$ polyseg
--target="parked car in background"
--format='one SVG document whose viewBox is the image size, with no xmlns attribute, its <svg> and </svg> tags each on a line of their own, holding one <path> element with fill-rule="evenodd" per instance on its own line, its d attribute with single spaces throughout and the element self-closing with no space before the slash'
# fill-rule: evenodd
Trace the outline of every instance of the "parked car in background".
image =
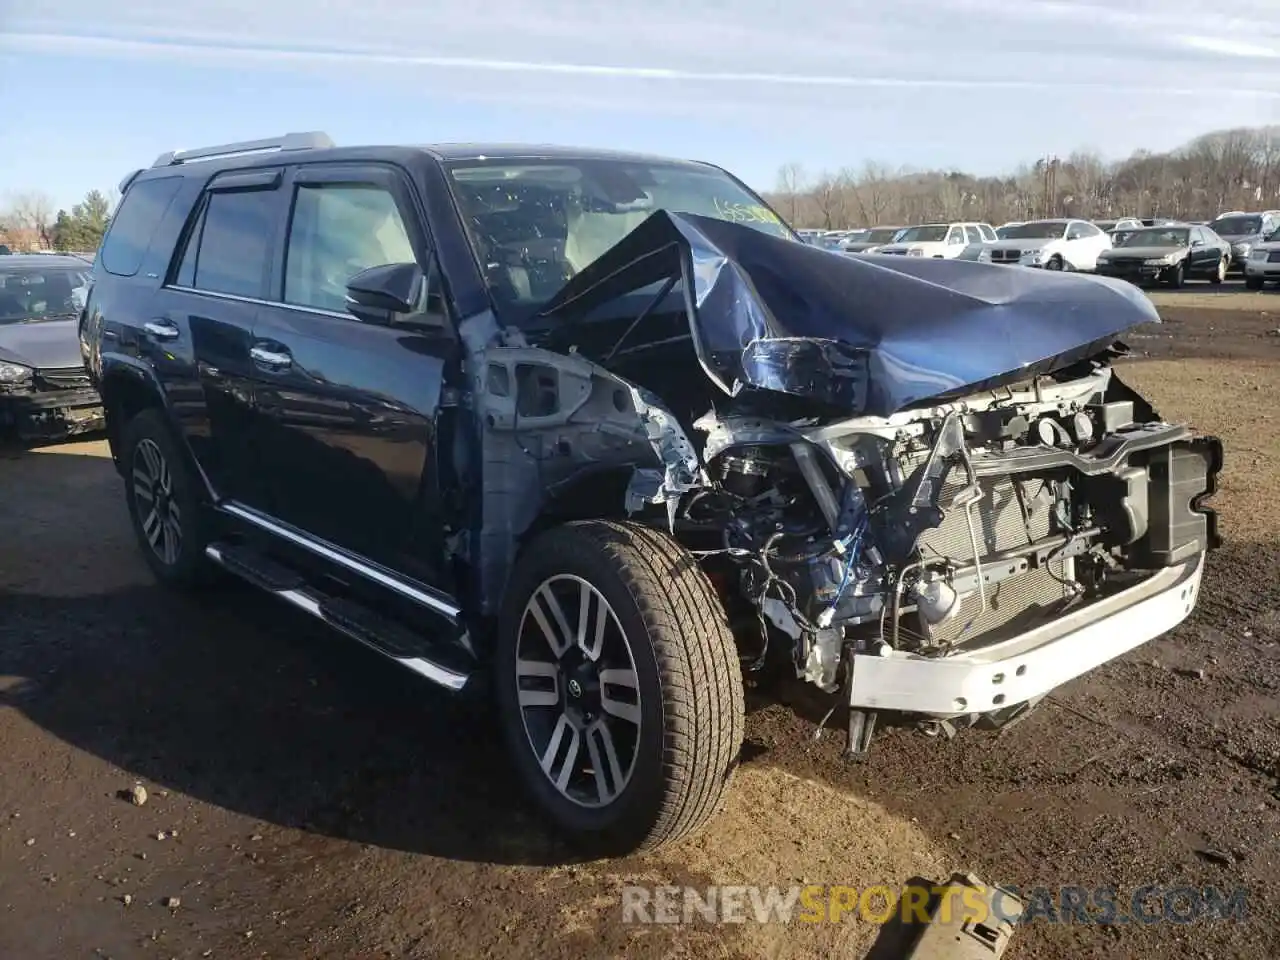
<svg viewBox="0 0 1280 960">
<path fill-rule="evenodd" d="M 57 439 L 102 428 L 104 424 L 101 402 L 84 367 L 77 332 L 77 320 L 85 303 L 91 265 L 77 257 L 54 255 L 9 255 L 0 260 L 0 433 L 24 441 Z"/>
<path fill-rule="evenodd" d="M 1265 212 L 1249 213 L 1232 212 L 1218 217 L 1208 225 L 1218 235 L 1230 242 L 1232 249 L 1231 271 L 1243 273 L 1253 247 L 1280 227 L 1280 217 Z"/>
<path fill-rule="evenodd" d="M 872 252 L 878 255 L 899 255 L 951 259 L 962 258 L 968 249 L 974 257 L 985 243 L 994 242 L 997 238 L 994 230 L 989 224 L 972 222 L 955 223 L 931 223 L 906 227 L 892 242 L 878 246 Z"/>
<path fill-rule="evenodd" d="M 1025 222 L 1019 221 L 1005 223 L 996 229 L 997 239 L 1005 239 L 1008 231 L 1016 227 L 1020 226 Z"/>
<path fill-rule="evenodd" d="M 1007 229 L 1004 238 L 983 250 L 980 259 L 999 264 L 1013 264 L 1052 270 L 1091 271 L 1095 268 L 1099 254 L 1112 246 L 1111 236 L 1088 221 L 1073 219 L 1047 219 L 1029 222 Z"/>
<path fill-rule="evenodd" d="M 851 236 L 841 243 L 840 249 L 847 253 L 873 252 L 879 247 L 893 242 L 907 228 L 903 226 L 877 226 L 859 232 L 858 236 Z"/>
<path fill-rule="evenodd" d="M 1100 229 L 1109 234 L 1113 235 L 1118 231 L 1122 231 L 1139 228 L 1143 226 L 1142 221 L 1136 218 L 1127 217 L 1110 220 L 1095 220 L 1091 222 Z"/>
<path fill-rule="evenodd" d="M 1276 230 L 1252 245 L 1244 267 L 1244 278 L 1246 287 L 1251 290 L 1260 290 L 1268 282 L 1280 282 L 1280 226 Z"/>
<path fill-rule="evenodd" d="M 1230 244 L 1207 227 L 1189 223 L 1128 230 L 1121 241 L 1099 254 L 1096 269 L 1100 275 L 1122 278 L 1141 285 L 1162 282 L 1173 287 L 1181 287 L 1186 279 L 1202 279 L 1218 285 L 1226 279 L 1232 255 Z"/>
</svg>

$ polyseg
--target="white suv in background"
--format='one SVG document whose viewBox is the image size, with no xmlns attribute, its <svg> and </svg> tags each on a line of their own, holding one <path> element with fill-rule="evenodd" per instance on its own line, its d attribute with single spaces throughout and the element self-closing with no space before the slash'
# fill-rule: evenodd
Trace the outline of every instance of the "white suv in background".
<svg viewBox="0 0 1280 960">
<path fill-rule="evenodd" d="M 988 223 L 935 223 L 919 224 L 905 228 L 894 242 L 863 251 L 869 253 L 952 259 L 961 258 L 976 259 L 983 245 L 998 240 L 994 230 Z"/>
<path fill-rule="evenodd" d="M 1028 222 L 1007 228 L 1002 239 L 983 250 L 979 259 L 998 264 L 1014 264 L 1056 270 L 1092 271 L 1096 268 L 1098 256 L 1103 250 L 1112 249 L 1112 240 L 1109 234 L 1087 221 L 1076 219 L 1047 219 Z"/>
</svg>

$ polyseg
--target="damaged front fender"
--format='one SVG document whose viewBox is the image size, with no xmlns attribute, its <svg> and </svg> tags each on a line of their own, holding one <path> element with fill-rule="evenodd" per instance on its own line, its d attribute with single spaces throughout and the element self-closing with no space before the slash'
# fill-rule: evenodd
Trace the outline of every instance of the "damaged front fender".
<svg viewBox="0 0 1280 960">
<path fill-rule="evenodd" d="M 471 400 L 479 432 L 482 486 L 474 545 L 460 542 L 454 551 L 478 567 L 481 609 L 486 615 L 496 612 L 518 545 L 551 503 L 566 502 L 565 491 L 581 489 L 580 481 L 625 473 L 628 479 L 621 497 L 611 504 L 576 505 L 587 515 L 634 514 L 651 505 L 666 505 L 670 522 L 680 495 L 704 483 L 705 477 L 697 452 L 674 416 L 652 394 L 580 356 L 525 346 L 494 346 L 481 350 L 475 360 Z"/>
</svg>

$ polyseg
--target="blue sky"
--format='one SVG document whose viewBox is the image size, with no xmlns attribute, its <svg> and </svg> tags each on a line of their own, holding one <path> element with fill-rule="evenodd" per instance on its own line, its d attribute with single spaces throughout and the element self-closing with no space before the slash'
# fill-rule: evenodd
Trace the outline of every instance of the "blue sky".
<svg viewBox="0 0 1280 960">
<path fill-rule="evenodd" d="M 1041 155 L 1090 148 L 1114 159 L 1139 148 L 1168 149 L 1212 128 L 1280 122 L 1280 0 L 1236 0 L 1216 7 L 1199 0 L 844 0 L 499 0 L 449 4 L 418 0 L 367 0 L 343 5 L 276 0 L 0 0 L 0 88 L 5 94 L 0 133 L 0 205 L 6 193 L 37 188 L 65 207 L 91 188 L 106 188 L 166 150 L 317 128 L 342 143 L 513 140 L 610 146 L 706 159 L 728 166 L 761 190 L 774 186 L 780 165 L 795 160 L 812 173 L 866 162 L 998 172 Z"/>
</svg>

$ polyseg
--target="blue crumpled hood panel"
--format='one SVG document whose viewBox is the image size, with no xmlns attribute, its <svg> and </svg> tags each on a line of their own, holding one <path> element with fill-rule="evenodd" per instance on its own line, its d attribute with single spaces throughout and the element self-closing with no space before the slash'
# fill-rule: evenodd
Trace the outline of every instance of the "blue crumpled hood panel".
<svg viewBox="0 0 1280 960">
<path fill-rule="evenodd" d="M 917 403 L 966 389 L 983 389 L 1064 367 L 1106 350 L 1125 329 L 1160 320 L 1150 299 L 1122 280 L 968 261 L 844 254 L 774 236 L 742 225 L 704 217 L 658 211 L 570 281 L 540 312 L 540 316 L 573 320 L 606 300 L 673 276 L 683 277 L 696 347 L 706 373 L 730 392 L 745 386 L 809 397 L 855 414 L 887 415 Z"/>
</svg>

